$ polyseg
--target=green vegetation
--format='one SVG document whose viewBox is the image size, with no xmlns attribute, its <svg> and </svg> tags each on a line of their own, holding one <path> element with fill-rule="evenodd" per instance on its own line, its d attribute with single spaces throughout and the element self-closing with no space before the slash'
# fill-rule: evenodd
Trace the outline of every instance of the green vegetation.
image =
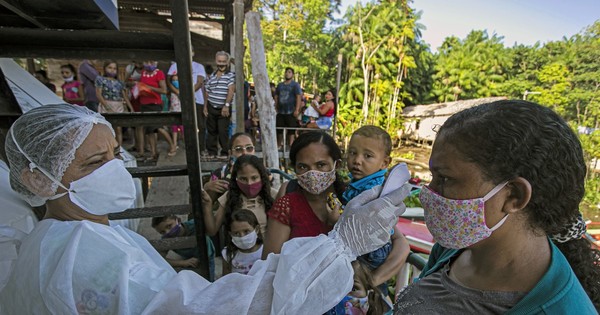
<svg viewBox="0 0 600 315">
<path fill-rule="evenodd" d="M 366 124 L 378 125 L 386 129 L 393 138 L 397 138 L 397 131 L 402 128 L 402 110 L 403 106 L 495 96 L 506 96 L 510 98 L 526 98 L 552 108 L 569 121 L 575 130 L 588 128 L 589 134 L 581 134 L 581 139 L 590 170 L 587 180 L 587 189 L 582 208 L 586 216 L 598 222 L 600 215 L 600 179 L 595 167 L 600 156 L 600 131 L 593 131 L 600 127 L 600 20 L 578 34 L 558 41 L 530 46 L 520 45 L 505 48 L 501 34 L 489 34 L 484 30 L 474 30 L 463 39 L 452 36 L 445 39 L 441 47 L 434 51 L 420 39 L 423 26 L 419 22 L 420 12 L 414 12 L 411 0 L 374 0 L 364 4 L 358 1 L 341 20 L 335 21 L 330 17 L 339 7 L 340 0 L 260 0 L 254 3 L 263 15 L 263 30 L 270 78 L 275 82 L 280 81 L 286 66 L 295 67 L 298 80 L 308 93 L 319 93 L 335 86 L 337 56 L 341 54 L 343 62 L 338 111 L 338 136 L 345 140 L 358 126 Z"/>
</svg>

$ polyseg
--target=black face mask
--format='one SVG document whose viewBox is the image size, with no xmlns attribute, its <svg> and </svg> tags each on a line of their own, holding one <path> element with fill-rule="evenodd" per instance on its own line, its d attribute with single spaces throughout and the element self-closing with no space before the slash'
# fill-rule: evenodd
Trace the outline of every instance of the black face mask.
<svg viewBox="0 0 600 315">
<path fill-rule="evenodd" d="M 227 66 L 225 65 L 217 65 L 218 70 L 222 71 L 226 70 Z"/>
</svg>

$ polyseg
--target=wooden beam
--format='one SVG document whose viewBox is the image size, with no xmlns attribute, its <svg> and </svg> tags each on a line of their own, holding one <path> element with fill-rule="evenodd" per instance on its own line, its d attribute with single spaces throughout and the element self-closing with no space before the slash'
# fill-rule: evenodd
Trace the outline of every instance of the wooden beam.
<svg viewBox="0 0 600 315">
<path fill-rule="evenodd" d="M 127 169 L 134 178 L 147 177 L 157 177 L 180 176 L 184 176 L 188 175 L 187 165 L 183 165 L 161 166 L 152 166 L 132 167 Z"/>
<path fill-rule="evenodd" d="M 153 113 L 149 112 L 143 113 L 136 112 L 134 113 L 108 113 L 102 115 L 114 126 L 130 127 L 137 126 L 150 126 L 155 125 L 159 126 L 164 125 L 181 125 L 182 123 L 181 113 L 173 112 L 157 112 Z"/>
<path fill-rule="evenodd" d="M 45 25 L 41 23 L 33 17 L 26 13 L 20 8 L 6 0 L 0 0 L 0 5 L 6 8 L 16 14 L 20 17 L 39 28 L 46 28 L 46 25 Z"/>
<path fill-rule="evenodd" d="M 167 34 L 113 31 L 107 30 L 48 30 L 17 28 L 8 28 L 0 27 L 0 57 L 41 58 L 72 59 L 106 59 L 139 60 L 148 59 L 164 61 L 170 61 L 174 59 L 174 51 L 173 37 Z"/>
<path fill-rule="evenodd" d="M 167 214 L 184 215 L 188 215 L 191 211 L 191 205 L 170 205 L 168 206 L 160 206 L 152 207 L 136 208 L 126 209 L 128 210 L 118 213 L 113 213 L 109 214 L 109 220 L 114 220 L 136 218 L 142 218 L 162 216 Z"/>
<path fill-rule="evenodd" d="M 192 77 L 191 40 L 189 29 L 189 21 L 188 0 L 170 0 L 173 28 L 173 35 L 176 61 L 180 85 L 180 96 L 186 146 L 186 158 L 188 165 L 188 173 L 192 210 L 195 225 L 197 245 L 199 252 L 199 259 L 200 263 L 199 270 L 201 275 L 208 279 L 209 277 L 209 258 L 207 254 L 207 247 L 205 239 L 205 229 L 203 213 L 203 207 L 201 199 L 201 189 L 202 185 L 201 176 L 200 153 L 198 135 L 198 125 Z"/>
<path fill-rule="evenodd" d="M 267 71 L 266 62 L 262 32 L 260 24 L 260 14 L 256 12 L 246 12 L 247 32 L 250 50 L 252 65 L 252 75 L 254 81 L 260 121 L 263 156 L 266 162 L 267 168 L 274 169 L 279 169 L 279 156 L 277 148 L 275 119 L 276 115 L 273 99 L 271 95 L 270 82 Z"/>
<path fill-rule="evenodd" d="M 244 5 L 243 0 L 235 0 L 233 5 L 234 17 L 234 37 L 235 45 L 234 43 L 235 69 L 235 87 L 236 91 L 235 95 L 236 117 L 236 127 L 235 132 L 245 132 L 245 118 L 244 114 L 245 110 L 244 97 L 245 99 L 244 90 L 244 79 L 243 62 L 244 53 L 243 28 L 245 16 L 244 15 Z"/>
</svg>

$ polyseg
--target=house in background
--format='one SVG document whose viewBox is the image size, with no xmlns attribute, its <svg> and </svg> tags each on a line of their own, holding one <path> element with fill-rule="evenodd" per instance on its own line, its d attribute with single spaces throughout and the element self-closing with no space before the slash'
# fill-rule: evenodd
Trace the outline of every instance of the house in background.
<svg viewBox="0 0 600 315">
<path fill-rule="evenodd" d="M 422 142 L 432 143 L 436 136 L 436 126 L 441 125 L 452 115 L 462 110 L 490 102 L 507 99 L 507 97 L 491 97 L 487 98 L 483 98 L 425 105 L 408 106 L 403 109 L 404 125 L 403 130 L 399 131 L 399 139 L 408 140 L 424 143 Z"/>
</svg>

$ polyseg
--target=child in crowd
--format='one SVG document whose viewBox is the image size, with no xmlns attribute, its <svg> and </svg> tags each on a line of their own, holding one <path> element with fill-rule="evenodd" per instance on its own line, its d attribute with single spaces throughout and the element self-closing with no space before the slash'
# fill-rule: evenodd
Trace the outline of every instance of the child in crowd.
<svg viewBox="0 0 600 315">
<path fill-rule="evenodd" d="M 233 166 L 229 187 L 228 191 L 218 198 L 219 207 L 213 216 L 212 207 L 212 200 L 206 191 L 202 192 L 204 215 L 206 229 L 206 233 L 211 236 L 215 235 L 225 220 L 227 220 L 231 213 L 241 209 L 248 209 L 256 215 L 260 226 L 261 233 L 265 235 L 267 227 L 267 212 L 272 206 L 277 190 L 272 188 L 269 178 L 269 173 L 262 163 L 259 158 L 253 155 L 241 155 L 236 161 Z"/>
<path fill-rule="evenodd" d="M 229 223 L 227 227 L 230 237 L 227 245 L 222 251 L 222 256 L 224 260 L 223 267 L 223 275 L 233 272 L 243 274 L 247 274 L 257 260 L 261 259 L 263 239 L 258 220 L 252 211 L 245 209 L 241 209 L 230 214 Z"/>
<path fill-rule="evenodd" d="M 118 79 L 118 64 L 114 61 L 110 60 L 105 62 L 103 68 L 103 75 L 96 77 L 95 81 L 96 93 L 99 103 L 98 112 L 102 114 L 105 113 L 121 113 L 125 112 L 125 105 L 131 113 L 133 110 L 127 94 L 125 84 Z M 122 128 L 118 126 L 115 129 L 116 138 L 120 147 L 123 142 Z"/>
<path fill-rule="evenodd" d="M 352 289 L 346 297 L 324 315 L 381 315 L 391 310 L 391 306 L 386 302 L 385 297 L 379 290 L 373 281 L 370 271 L 364 262 L 360 258 L 352 263 L 354 274 L 354 284 Z"/>
<path fill-rule="evenodd" d="M 181 112 L 181 103 L 179 97 L 179 85 L 178 76 L 176 72 L 171 76 L 171 84 L 175 89 L 171 88 L 170 99 L 170 112 Z M 173 142 L 177 146 L 178 136 L 180 132 L 183 136 L 183 125 L 171 125 Z"/>
<path fill-rule="evenodd" d="M 391 138 L 386 131 L 378 127 L 368 125 L 360 128 L 353 133 L 349 145 L 347 155 L 347 163 L 350 174 L 351 181 L 342 195 L 342 203 L 345 204 L 364 191 L 384 183 L 386 173 L 391 160 Z M 393 229 L 390 242 L 377 250 L 362 256 L 373 272 L 373 278 L 383 294 L 387 296 L 387 280 L 396 275 L 404 262 L 409 252 L 409 245 L 407 241 L 397 228 Z"/>
<path fill-rule="evenodd" d="M 170 215 L 166 216 L 152 218 L 152 227 L 165 238 L 169 238 L 189 236 L 195 236 L 195 224 L 193 219 L 183 222 L 175 215 Z M 187 268 L 194 268 L 198 267 L 199 251 L 197 246 L 193 248 L 176 249 L 172 251 L 183 257 L 180 259 L 175 259 L 165 258 L 172 267 Z M 215 249 L 211 240 L 207 235 L 206 240 L 206 245 L 208 250 L 209 264 L 209 281 L 215 281 L 215 264 L 214 266 Z M 164 257 L 168 253 L 161 253 Z"/>
<path fill-rule="evenodd" d="M 64 101 L 70 104 L 82 106 L 84 105 L 84 95 L 83 86 L 81 82 L 77 80 L 77 76 L 76 71 L 74 66 L 70 64 L 66 64 L 61 66 L 61 74 L 65 82 L 61 87 L 62 88 L 63 98 Z"/>
<path fill-rule="evenodd" d="M 320 103 L 321 97 L 317 94 L 311 102 L 306 108 L 303 115 L 302 120 L 304 126 L 308 128 L 318 128 L 316 121 L 319 117 L 320 115 L 318 111 L 320 107 Z"/>
</svg>

